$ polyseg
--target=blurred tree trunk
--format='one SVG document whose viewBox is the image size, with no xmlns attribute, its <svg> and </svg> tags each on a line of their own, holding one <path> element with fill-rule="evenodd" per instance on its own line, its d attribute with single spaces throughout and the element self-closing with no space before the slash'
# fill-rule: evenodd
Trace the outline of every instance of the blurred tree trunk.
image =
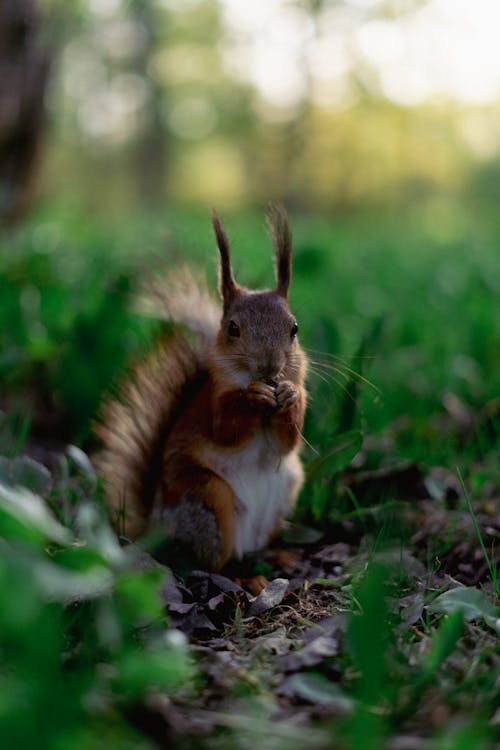
<svg viewBox="0 0 500 750">
<path fill-rule="evenodd" d="M 163 116 L 163 89 L 155 79 L 151 71 L 153 58 L 158 49 L 160 35 L 159 30 L 159 13 L 157 12 L 155 0 L 131 0 L 129 4 L 129 13 L 140 27 L 143 34 L 143 41 L 130 61 L 132 70 L 148 85 L 147 97 L 142 114 L 143 120 L 138 134 L 133 156 L 139 203 L 145 207 L 161 206 L 165 199 L 165 183 L 167 164 L 167 143 L 168 135 Z"/>
<path fill-rule="evenodd" d="M 0 222 L 12 221 L 20 217 L 27 206 L 31 191 L 33 174 L 39 151 L 44 117 L 44 101 L 49 69 L 49 55 L 40 42 L 40 23 L 34 0 L 0 0 Z"/>
</svg>

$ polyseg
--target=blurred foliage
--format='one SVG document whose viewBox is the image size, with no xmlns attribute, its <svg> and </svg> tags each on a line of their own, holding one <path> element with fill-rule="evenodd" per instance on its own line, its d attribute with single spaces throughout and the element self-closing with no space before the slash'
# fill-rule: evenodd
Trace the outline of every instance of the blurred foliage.
<svg viewBox="0 0 500 750">
<path fill-rule="evenodd" d="M 116 261 L 118 237 L 111 239 L 103 232 L 79 222 L 77 226 L 71 223 L 64 230 L 51 218 L 25 228 L 3 240 L 1 257 L 2 295 L 0 304 L 2 323 L 0 366 L 3 396 L 8 392 L 13 398 L 16 394 L 22 399 L 24 412 L 36 412 L 45 434 L 50 434 L 57 422 L 62 436 L 69 440 L 95 415 L 99 390 L 106 381 L 109 387 L 117 366 L 123 364 L 128 352 L 136 348 L 146 323 L 132 318 L 128 308 L 129 273 L 133 275 L 133 268 L 127 260 L 123 245 L 118 248 L 121 260 Z"/>
<path fill-rule="evenodd" d="M 182 693 L 192 673 L 183 643 L 168 636 L 160 594 L 164 574 L 153 567 L 142 571 L 135 556 L 119 546 L 95 504 L 95 479 L 75 447 L 59 466 L 61 477 L 52 495 L 46 470 L 29 461 L 13 459 L 32 435 L 42 444 L 58 439 L 91 445 L 91 423 L 97 416 L 102 396 L 156 335 L 156 324 L 136 313 L 133 300 L 144 278 L 185 262 L 202 268 L 215 284 L 215 249 L 206 205 L 220 205 L 231 237 L 237 280 L 253 288 L 271 284 L 271 249 L 259 206 L 277 198 L 289 207 L 295 244 L 292 304 L 311 363 L 309 379 L 310 403 L 305 429 L 308 482 L 303 502 L 311 520 L 323 528 L 344 510 L 337 498 L 337 476 L 362 449 L 365 468 L 377 467 L 373 439 L 384 441 L 385 456 L 413 458 L 429 466 L 469 463 L 471 482 L 482 488 L 498 470 L 500 363 L 500 291 L 498 195 L 500 187 L 497 122 L 499 105 L 470 107 L 444 102 L 406 108 L 385 98 L 375 71 L 359 59 L 347 77 L 347 92 L 336 91 L 327 104 L 315 97 L 315 79 L 305 54 L 303 88 L 291 103 L 266 100 L 241 72 L 237 35 L 216 0 L 77 0 L 38 0 L 46 19 L 44 34 L 54 56 L 45 157 L 41 169 L 39 207 L 24 225 L 4 231 L 0 239 L 0 448 L 0 678 L 0 734 L 9 747 L 72 748 L 149 748 L 123 718 L 129 706 L 158 690 Z M 355 717 L 346 727 L 351 745 L 383 746 L 390 729 L 384 710 L 392 699 L 392 634 L 389 628 L 384 571 L 375 567 L 354 585 L 348 636 L 357 702 Z M 429 684 L 441 662 L 453 651 L 462 626 L 455 610 L 493 617 L 482 601 L 436 599 L 436 607 L 452 615 L 433 636 L 427 656 L 418 655 L 414 702 Z M 287 4 L 317 37 L 328 14 L 355 14 L 359 22 L 410 15 L 423 1 L 357 3 L 303 0 Z M 455 725 L 456 746 L 470 746 L 472 729 Z M 460 429 L 473 413 L 477 426 L 466 438 Z M 371 710 L 380 698 L 384 711 Z"/>
<path fill-rule="evenodd" d="M 235 208 L 283 197 L 296 208 L 326 212 L 411 203 L 449 193 L 461 196 L 480 188 L 470 175 L 497 153 L 500 145 L 494 124 L 498 118 L 498 104 L 472 106 L 445 100 L 412 107 L 391 102 L 382 92 L 379 73 L 359 52 L 354 33 L 365 24 L 405 22 L 425 3 L 421 0 L 394 3 L 310 2 L 303 0 L 282 4 L 282 18 L 274 15 L 272 23 L 304 32 L 296 60 L 290 60 L 290 78 L 299 77 L 295 86 L 283 79 L 281 98 L 265 96 L 247 72 L 258 56 L 258 33 L 275 34 L 278 29 L 254 27 L 245 30 L 228 21 L 229 5 L 215 0 L 160 0 L 63 3 L 58 0 L 40 0 L 55 60 L 49 107 L 51 121 L 41 184 L 45 193 L 64 193 L 67 200 L 104 215 L 131 206 L 153 207 L 178 202 Z M 327 72 L 341 53 L 347 58 L 345 75 L 337 78 Z M 324 54 L 324 68 L 314 60 Z"/>
<path fill-rule="evenodd" d="M 295 271 L 291 303 L 301 325 L 301 339 L 311 358 L 310 379 L 312 396 L 305 430 L 308 440 L 326 456 L 336 434 L 367 427 L 374 433 L 398 419 L 397 442 L 400 453 L 420 459 L 449 460 L 460 447 L 460 434 L 452 431 L 444 442 L 442 424 L 449 399 L 459 399 L 479 413 L 499 394 L 500 321 L 496 312 L 500 288 L 496 218 L 487 223 L 451 204 L 435 203 L 431 207 L 397 216 L 368 215 L 331 221 L 291 215 L 295 241 Z M 23 227 L 3 237 L 0 259 L 3 290 L 0 302 L 1 377 L 3 405 L 35 416 L 37 432 L 69 439 L 88 435 L 90 420 L 96 416 L 100 399 L 121 371 L 148 346 L 157 326 L 134 311 L 133 298 L 145 278 L 186 261 L 205 270 L 215 285 L 216 256 L 208 214 L 177 210 L 161 215 L 148 213 L 117 224 L 84 221 L 80 216 L 52 206 Z M 272 281 L 271 245 L 261 215 L 227 216 L 237 278 L 251 287 L 267 287 Z M 481 453 L 483 443 L 479 440 L 467 449 Z"/>
<path fill-rule="evenodd" d="M 144 570 L 137 566 L 137 552 L 123 551 L 95 505 L 90 505 L 88 487 L 85 501 L 73 507 L 71 528 L 58 522 L 39 496 L 27 489 L 37 471 L 43 473 L 45 468 L 33 462 L 17 467 L 15 483 L 9 483 L 5 459 L 0 469 L 0 586 L 2 597 L 0 612 L 0 687 L 3 698 L 0 714 L 0 734 L 6 747 L 73 748 L 94 747 L 147 748 L 152 746 L 132 730 L 124 715 L 128 706 L 145 694 L 155 690 L 185 690 L 192 672 L 186 646 L 179 633 L 174 637 L 167 631 L 160 590 L 166 576 L 154 566 Z M 69 473 L 57 489 L 69 499 L 75 485 L 75 475 Z"/>
</svg>

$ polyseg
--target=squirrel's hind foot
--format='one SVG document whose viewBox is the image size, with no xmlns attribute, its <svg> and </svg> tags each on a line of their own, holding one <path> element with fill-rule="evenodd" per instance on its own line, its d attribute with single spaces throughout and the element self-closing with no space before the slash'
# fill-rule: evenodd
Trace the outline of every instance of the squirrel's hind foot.
<svg viewBox="0 0 500 750">
<path fill-rule="evenodd" d="M 234 546 L 234 493 L 227 483 L 215 474 L 209 471 L 202 470 L 196 474 L 196 484 L 192 487 L 193 481 L 191 472 L 178 479 L 173 487 L 168 488 L 169 505 L 165 509 L 163 516 L 169 527 L 169 534 L 174 547 L 182 548 L 184 556 L 203 569 L 218 572 L 232 554 Z"/>
</svg>

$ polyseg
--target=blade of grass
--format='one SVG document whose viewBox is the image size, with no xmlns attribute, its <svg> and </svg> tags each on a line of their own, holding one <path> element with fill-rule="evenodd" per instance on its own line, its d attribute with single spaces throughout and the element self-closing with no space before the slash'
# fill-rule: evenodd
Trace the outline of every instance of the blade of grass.
<svg viewBox="0 0 500 750">
<path fill-rule="evenodd" d="M 433 680 L 439 668 L 443 663 L 453 652 L 464 631 L 464 623 L 462 611 L 456 610 L 442 620 L 432 637 L 430 649 L 423 659 L 419 676 L 413 685 L 407 700 L 394 714 L 393 721 L 397 724 L 407 719 L 414 714 L 425 690 Z"/>
<path fill-rule="evenodd" d="M 491 556 L 490 556 L 485 546 L 475 512 L 473 508 L 471 499 L 466 487 L 460 468 L 456 467 L 457 473 L 466 502 L 469 513 L 472 519 L 475 531 L 482 551 L 487 564 L 491 579 L 495 596 L 498 596 L 499 592 L 498 577 L 498 572 L 493 552 Z"/>
</svg>

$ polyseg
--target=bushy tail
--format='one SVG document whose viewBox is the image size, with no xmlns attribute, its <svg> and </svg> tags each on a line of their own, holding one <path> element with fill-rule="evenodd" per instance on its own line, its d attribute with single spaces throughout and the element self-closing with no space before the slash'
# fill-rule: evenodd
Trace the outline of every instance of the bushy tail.
<svg viewBox="0 0 500 750">
<path fill-rule="evenodd" d="M 195 276 L 191 270 L 184 266 L 176 270 L 164 278 L 151 281 L 139 301 L 139 310 L 158 319 L 170 321 L 184 326 L 199 337 L 203 343 L 210 343 L 214 340 L 220 325 L 221 310 L 218 302 L 212 295 L 207 285 L 206 278 L 201 275 Z"/>
<path fill-rule="evenodd" d="M 98 465 L 104 476 L 106 497 L 116 529 L 133 540 L 145 530 L 161 476 L 164 445 L 168 435 L 178 415 L 200 387 L 207 375 L 207 354 L 219 328 L 220 308 L 211 296 L 205 282 L 197 280 L 184 268 L 161 282 L 154 282 L 140 301 L 140 309 L 160 319 L 168 320 L 175 324 L 175 333 L 161 339 L 147 357 L 133 368 L 128 376 L 119 386 L 117 396 L 104 402 L 96 432 L 104 446 L 98 458 Z M 188 338 L 179 326 L 187 328 L 194 336 Z"/>
</svg>

